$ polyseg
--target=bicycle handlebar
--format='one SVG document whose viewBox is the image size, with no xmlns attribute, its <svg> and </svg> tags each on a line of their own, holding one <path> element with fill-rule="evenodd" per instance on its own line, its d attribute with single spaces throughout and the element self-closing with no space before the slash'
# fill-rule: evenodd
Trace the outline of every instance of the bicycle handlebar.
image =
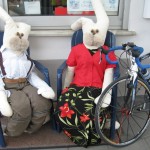
<svg viewBox="0 0 150 150">
<path fill-rule="evenodd" d="M 105 50 L 104 53 L 106 56 L 106 60 L 111 64 L 116 64 L 119 62 L 117 61 L 111 61 L 109 58 L 108 54 L 113 51 L 120 50 L 129 51 L 133 54 L 132 55 L 135 59 L 135 61 L 139 68 L 143 69 L 141 70 L 145 69 L 150 68 L 150 65 L 148 64 L 145 65 L 141 64 L 139 56 L 143 53 L 144 49 L 141 47 L 139 47 L 135 45 L 132 43 L 126 43 L 128 44 L 124 44 L 121 46 L 116 46 L 109 49 L 110 50 L 106 52 Z M 129 46 L 129 47 L 127 50 L 126 47 Z"/>
</svg>

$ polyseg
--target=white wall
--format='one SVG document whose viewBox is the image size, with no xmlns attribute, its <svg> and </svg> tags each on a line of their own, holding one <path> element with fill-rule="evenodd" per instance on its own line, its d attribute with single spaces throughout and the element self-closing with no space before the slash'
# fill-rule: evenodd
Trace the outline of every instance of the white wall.
<svg viewBox="0 0 150 150">
<path fill-rule="evenodd" d="M 137 32 L 135 36 L 117 36 L 117 44 L 119 44 L 130 41 L 136 43 L 136 45 L 141 46 L 145 49 L 144 53 L 146 53 L 150 52 L 150 19 L 144 19 L 143 17 L 144 1 L 145 0 L 131 0 L 129 20 L 129 30 Z"/>
<path fill-rule="evenodd" d="M 71 37 L 29 37 L 31 53 L 31 57 L 34 59 L 39 60 L 58 59 L 66 59 L 69 53 L 71 46 Z"/>
<path fill-rule="evenodd" d="M 129 21 L 129 30 L 134 31 L 136 31 L 136 35 L 134 36 L 117 36 L 117 45 L 121 44 L 125 42 L 134 42 L 138 45 L 144 47 L 145 51 L 144 53 L 150 52 L 150 19 L 144 19 L 143 16 L 144 0 L 131 0 L 130 10 Z M 70 43 L 71 37 L 30 37 L 30 41 L 31 53 L 32 58 L 41 60 L 41 59 L 45 60 L 50 59 L 66 59 L 69 53 L 70 49 Z"/>
</svg>

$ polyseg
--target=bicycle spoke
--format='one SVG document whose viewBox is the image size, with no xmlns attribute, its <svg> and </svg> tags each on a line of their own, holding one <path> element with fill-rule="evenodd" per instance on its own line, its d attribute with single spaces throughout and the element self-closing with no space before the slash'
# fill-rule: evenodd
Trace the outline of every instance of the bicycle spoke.
<svg viewBox="0 0 150 150">
<path fill-rule="evenodd" d="M 102 136 L 104 140 L 110 144 L 117 146 L 122 146 L 127 145 L 137 140 L 144 132 L 149 123 L 150 117 L 150 91 L 146 84 L 140 79 L 137 80 L 137 87 L 135 92 L 135 96 L 132 96 L 132 86 L 127 86 L 130 81 L 131 80 L 127 78 L 129 77 L 122 77 L 113 83 L 105 90 L 104 91 L 101 97 L 100 101 L 96 107 L 98 115 L 101 116 L 101 109 L 105 110 L 103 109 L 105 108 L 101 108 L 101 104 L 104 102 L 105 96 L 109 93 L 112 99 L 112 100 L 111 104 L 107 107 L 103 115 L 108 117 L 111 123 L 110 128 L 104 129 L 97 129 L 97 132 L 98 132 L 100 136 Z M 115 121 L 117 121 L 120 125 L 119 129 L 114 129 Z M 111 89 L 116 89 L 113 91 L 117 91 L 117 95 L 113 95 L 114 93 L 109 91 L 113 90 Z M 135 98 L 134 103 L 132 102 L 132 98 Z M 131 105 L 131 103 L 133 107 L 131 111 Z M 97 128 L 97 124 L 96 127 Z"/>
<path fill-rule="evenodd" d="M 134 122 L 135 120 L 135 122 L 141 130 L 141 128 L 142 128 L 139 124 L 134 118 L 133 116 L 132 118 Z"/>
<path fill-rule="evenodd" d="M 145 118 L 143 118 L 134 114 L 131 116 L 134 116 L 142 120 L 145 120 Z"/>
<path fill-rule="evenodd" d="M 128 124 L 130 125 L 133 135 L 135 136 L 134 130 L 133 129 L 130 123 Z"/>
</svg>

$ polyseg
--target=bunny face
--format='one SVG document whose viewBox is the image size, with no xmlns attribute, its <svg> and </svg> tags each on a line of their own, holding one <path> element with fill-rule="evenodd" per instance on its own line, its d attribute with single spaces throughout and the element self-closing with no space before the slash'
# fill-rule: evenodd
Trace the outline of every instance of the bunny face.
<svg viewBox="0 0 150 150">
<path fill-rule="evenodd" d="M 7 12 L 1 7 L 0 8 L 0 18 L 6 23 L 5 26 L 4 30 L 3 45 L 3 49 L 7 48 L 13 51 L 18 54 L 22 53 L 22 52 L 26 51 L 29 45 L 28 36 L 30 32 L 31 27 L 30 26 L 30 25 L 20 22 L 15 22 Z"/>
<path fill-rule="evenodd" d="M 21 53 L 25 51 L 26 51 L 29 46 L 28 36 L 30 31 L 30 26 L 24 23 L 18 22 L 11 22 L 13 23 L 9 23 L 5 25 L 4 35 L 3 42 L 3 46 L 6 48 L 8 48 L 12 50 L 17 53 Z"/>
<path fill-rule="evenodd" d="M 104 45 L 104 43 L 106 35 L 106 31 L 104 30 L 101 29 L 103 28 L 100 28 L 98 23 L 95 23 L 92 21 L 89 22 L 89 20 L 87 23 L 82 26 L 83 34 L 83 42 L 88 49 L 95 49 L 99 48 L 99 47 Z"/>
<path fill-rule="evenodd" d="M 101 25 L 103 24 L 99 22 L 95 23 L 91 20 L 91 19 L 82 17 L 79 19 L 71 25 L 71 27 L 73 30 L 77 30 L 81 28 L 82 28 L 83 32 L 83 42 L 86 47 L 86 48 L 91 49 L 96 49 L 104 45 L 105 40 L 108 27 L 108 25 Z"/>
</svg>

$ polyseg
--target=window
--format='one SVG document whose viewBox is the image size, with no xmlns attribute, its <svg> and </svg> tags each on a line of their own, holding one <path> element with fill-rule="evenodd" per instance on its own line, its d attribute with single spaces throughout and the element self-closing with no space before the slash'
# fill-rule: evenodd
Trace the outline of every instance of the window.
<svg viewBox="0 0 150 150">
<path fill-rule="evenodd" d="M 59 16 L 59 15 L 63 16 L 72 15 L 82 15 L 86 16 L 89 15 L 94 15 L 94 13 L 92 7 L 91 0 L 51 0 L 7 0 L 8 13 L 12 16 L 19 16 L 38 15 L 48 15 L 46 16 L 52 15 Z M 102 0 L 108 15 L 117 15 L 118 13 L 119 0 Z"/>
<path fill-rule="evenodd" d="M 27 23 L 31 25 L 33 29 L 70 29 L 70 25 L 81 16 L 84 16 L 92 19 L 95 20 L 94 12 L 92 11 L 91 6 L 90 0 L 0 0 L 0 3 L 16 21 L 22 21 Z M 127 28 L 125 27 L 123 22 L 123 18 L 125 18 L 124 14 L 125 10 L 129 8 L 129 1 L 131 0 L 103 0 L 103 3 L 110 20 L 110 29 L 118 29 Z M 81 8 L 82 5 L 82 10 Z"/>
</svg>

